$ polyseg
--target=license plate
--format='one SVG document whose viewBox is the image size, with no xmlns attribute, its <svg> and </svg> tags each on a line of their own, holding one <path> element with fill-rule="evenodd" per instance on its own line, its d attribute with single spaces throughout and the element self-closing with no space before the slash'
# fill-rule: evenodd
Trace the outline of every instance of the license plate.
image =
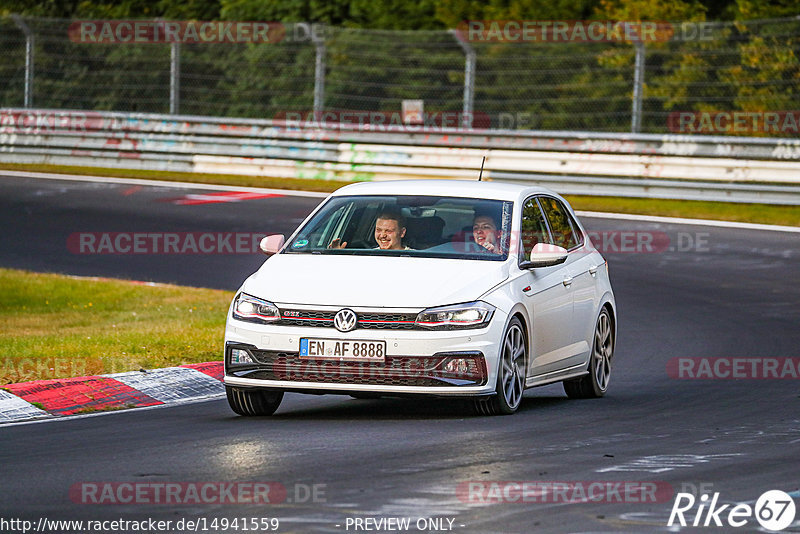
<svg viewBox="0 0 800 534">
<path fill-rule="evenodd" d="M 346 361 L 384 361 L 386 352 L 386 341 L 352 340 L 347 341 L 332 339 L 300 338 L 299 358 L 318 359 L 328 359 Z"/>
</svg>

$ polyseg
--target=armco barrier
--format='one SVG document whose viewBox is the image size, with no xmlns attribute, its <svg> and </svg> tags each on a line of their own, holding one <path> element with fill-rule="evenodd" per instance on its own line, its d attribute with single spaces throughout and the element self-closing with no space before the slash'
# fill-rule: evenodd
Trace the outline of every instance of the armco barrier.
<svg viewBox="0 0 800 534">
<path fill-rule="evenodd" d="M 39 163 L 342 180 L 379 180 L 421 178 L 476 179 L 483 155 L 487 155 L 483 179 L 544 184 L 564 194 L 581 194 L 732 201 L 800 205 L 800 140 L 758 138 L 532 131 L 500 131 L 338 124 L 313 124 L 285 121 L 52 110 L 0 109 L 0 163 Z"/>
</svg>

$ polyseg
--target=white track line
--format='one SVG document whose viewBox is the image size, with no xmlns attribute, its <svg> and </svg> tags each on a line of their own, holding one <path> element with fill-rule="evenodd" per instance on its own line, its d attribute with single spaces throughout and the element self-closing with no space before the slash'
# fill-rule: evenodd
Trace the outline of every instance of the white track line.
<svg viewBox="0 0 800 534">
<path fill-rule="evenodd" d="M 62 422 L 78 419 L 123 414 L 148 410 L 160 409 L 205 402 L 224 399 L 227 395 L 222 391 L 221 393 L 201 397 L 189 398 L 156 405 L 135 407 L 126 409 L 102 411 L 87 413 L 58 416 L 50 416 L 34 419 L 23 420 L 4 423 L 0 423 L 0 429 L 8 427 L 43 423 Z"/>
<path fill-rule="evenodd" d="M 800 233 L 800 227 L 774 225 L 750 223 L 699 219 L 655 216 L 646 215 L 624 214 L 583 211 L 575 212 L 582 217 L 606 218 L 610 219 L 627 220 L 673 224 L 698 225 L 753 230 L 779 231 L 784 232 Z"/>
<path fill-rule="evenodd" d="M 104 183 L 123 184 L 190 189 L 198 189 L 220 191 L 244 191 L 268 194 L 277 194 L 288 196 L 323 198 L 328 197 L 327 193 L 306 191 L 274 189 L 182 182 L 110 177 L 71 175 L 18 171 L 0 170 L 0 175 L 28 178 Z M 800 233 L 800 227 L 698 219 L 598 212 L 584 211 L 577 211 L 579 216 L 588 217 L 663 223 L 672 224 L 697 225 L 753 230 Z"/>
</svg>

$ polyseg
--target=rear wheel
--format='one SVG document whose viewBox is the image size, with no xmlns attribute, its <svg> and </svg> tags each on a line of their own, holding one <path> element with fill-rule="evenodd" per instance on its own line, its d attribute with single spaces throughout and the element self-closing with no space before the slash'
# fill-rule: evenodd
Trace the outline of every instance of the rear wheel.
<svg viewBox="0 0 800 534">
<path fill-rule="evenodd" d="M 515 413 L 520 406 L 525 384 L 525 367 L 527 348 L 521 322 L 515 316 L 509 324 L 504 336 L 501 348 L 501 357 L 496 386 L 496 394 L 487 398 L 479 398 L 474 401 L 474 406 L 476 413 L 484 415 L 507 415 Z"/>
<path fill-rule="evenodd" d="M 593 346 L 588 369 L 589 374 L 578 379 L 563 382 L 565 393 L 571 398 L 595 398 L 604 396 L 608 388 L 611 370 L 611 365 L 614 349 L 614 335 L 610 315 L 607 309 L 603 308 L 597 320 L 594 337 Z"/>
<path fill-rule="evenodd" d="M 239 415 L 246 416 L 263 416 L 272 415 L 278 408 L 285 392 L 277 390 L 251 389 L 243 389 L 226 386 L 226 393 L 229 404 L 232 410 Z"/>
</svg>

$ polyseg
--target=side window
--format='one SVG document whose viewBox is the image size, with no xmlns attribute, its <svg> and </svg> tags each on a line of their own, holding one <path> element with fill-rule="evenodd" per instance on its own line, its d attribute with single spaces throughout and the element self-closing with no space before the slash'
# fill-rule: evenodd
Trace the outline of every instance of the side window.
<svg viewBox="0 0 800 534">
<path fill-rule="evenodd" d="M 526 258 L 537 243 L 550 243 L 550 239 L 545 219 L 536 198 L 532 198 L 527 200 L 523 207 L 522 213 L 521 234 L 521 242 L 522 246 L 521 255 Z"/>
<path fill-rule="evenodd" d="M 330 241 L 336 237 L 341 237 L 346 221 L 349 220 L 352 209 L 352 202 L 348 202 L 335 207 L 329 216 L 320 220 L 314 225 L 309 228 L 307 235 L 312 247 L 317 248 L 325 248 Z"/>
<path fill-rule="evenodd" d="M 582 242 L 582 237 L 565 206 L 559 201 L 554 198 L 548 197 L 541 197 L 540 201 L 550 224 L 550 227 L 553 233 L 553 244 L 557 245 L 569 250 L 581 244 Z"/>
</svg>

